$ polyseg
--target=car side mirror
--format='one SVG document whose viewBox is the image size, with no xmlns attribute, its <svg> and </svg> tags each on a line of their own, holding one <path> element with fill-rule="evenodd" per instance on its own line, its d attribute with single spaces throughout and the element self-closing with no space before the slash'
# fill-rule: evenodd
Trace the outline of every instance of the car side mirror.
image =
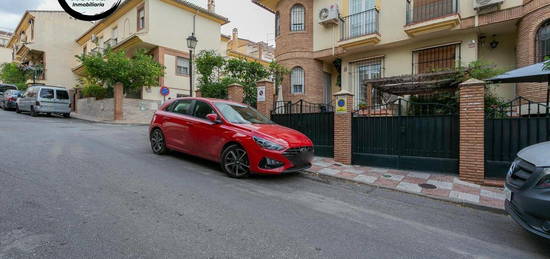
<svg viewBox="0 0 550 259">
<path fill-rule="evenodd" d="M 208 120 L 216 124 L 220 124 L 221 122 L 221 121 L 218 116 L 217 114 L 208 114 L 207 117 Z"/>
</svg>

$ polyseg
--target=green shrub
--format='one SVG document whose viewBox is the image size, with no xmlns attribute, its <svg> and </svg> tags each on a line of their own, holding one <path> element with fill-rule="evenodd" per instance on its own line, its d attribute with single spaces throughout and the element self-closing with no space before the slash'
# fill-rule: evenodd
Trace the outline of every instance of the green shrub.
<svg viewBox="0 0 550 259">
<path fill-rule="evenodd" d="M 105 99 L 108 93 L 108 89 L 98 85 L 89 85 L 82 88 L 81 92 L 83 96 L 87 98 L 90 97 L 94 97 L 99 100 L 104 99 Z"/>
</svg>

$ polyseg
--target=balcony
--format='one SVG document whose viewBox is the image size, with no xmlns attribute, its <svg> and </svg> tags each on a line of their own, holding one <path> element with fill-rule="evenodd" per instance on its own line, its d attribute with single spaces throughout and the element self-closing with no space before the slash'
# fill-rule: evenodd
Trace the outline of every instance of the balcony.
<svg viewBox="0 0 550 259">
<path fill-rule="evenodd" d="M 414 36 L 431 32 L 452 29 L 460 23 L 460 16 L 458 10 L 458 0 L 407 0 L 407 4 L 406 23 L 405 30 L 409 35 Z"/>
<path fill-rule="evenodd" d="M 379 28 L 379 12 L 376 8 L 341 18 L 340 29 L 341 38 L 340 39 L 339 46 L 346 48 L 378 43 L 380 41 Z"/>
<path fill-rule="evenodd" d="M 115 47 L 118 43 L 118 39 L 114 38 L 112 38 L 106 41 L 105 42 L 104 47 L 105 45 L 105 49 L 111 48 Z"/>
</svg>

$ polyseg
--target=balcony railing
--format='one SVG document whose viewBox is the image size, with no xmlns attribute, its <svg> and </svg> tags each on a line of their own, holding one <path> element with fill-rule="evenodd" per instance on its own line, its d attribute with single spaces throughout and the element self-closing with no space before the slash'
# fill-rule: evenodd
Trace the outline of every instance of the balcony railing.
<svg viewBox="0 0 550 259">
<path fill-rule="evenodd" d="M 458 0 L 407 0 L 407 24 L 412 24 L 421 22 L 425 21 L 458 13 Z"/>
<path fill-rule="evenodd" d="M 110 39 L 106 41 L 105 42 L 105 49 L 111 48 L 117 45 L 118 41 L 119 40 L 115 38 L 111 38 L 113 39 Z"/>
<path fill-rule="evenodd" d="M 379 32 L 379 11 L 376 9 L 371 9 L 366 11 L 341 18 L 341 41 L 343 41 Z"/>
</svg>

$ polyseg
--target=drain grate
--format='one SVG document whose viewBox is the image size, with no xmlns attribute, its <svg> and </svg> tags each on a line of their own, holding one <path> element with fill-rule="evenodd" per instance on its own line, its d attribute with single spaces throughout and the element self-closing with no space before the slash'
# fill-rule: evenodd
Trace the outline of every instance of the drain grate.
<svg viewBox="0 0 550 259">
<path fill-rule="evenodd" d="M 421 188 L 430 189 L 437 189 L 437 187 L 436 186 L 432 184 L 422 183 L 423 184 L 418 184 Z"/>
</svg>

